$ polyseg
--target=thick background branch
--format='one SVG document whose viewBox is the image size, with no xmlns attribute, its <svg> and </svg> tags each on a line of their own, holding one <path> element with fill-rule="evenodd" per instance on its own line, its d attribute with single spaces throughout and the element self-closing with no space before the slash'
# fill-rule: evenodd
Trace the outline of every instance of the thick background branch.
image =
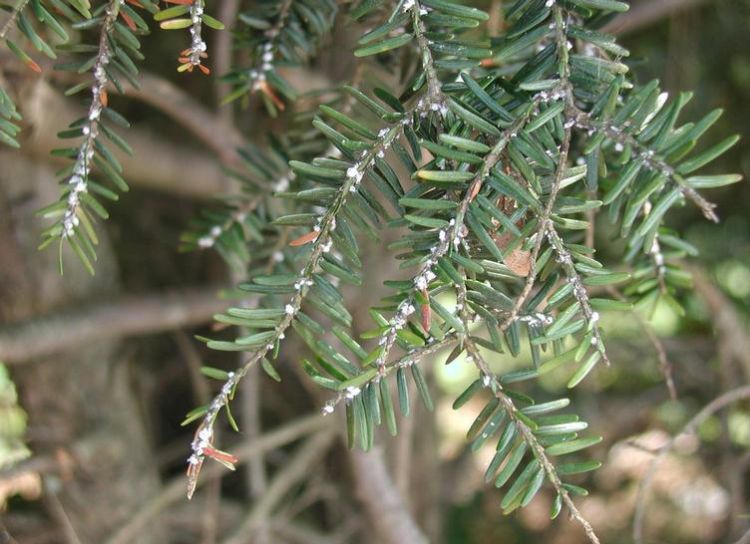
<svg viewBox="0 0 750 544">
<path fill-rule="evenodd" d="M 375 448 L 369 452 L 365 452 L 355 449 L 351 451 L 349 457 L 355 482 L 357 495 L 364 505 L 374 527 L 382 541 L 387 544 L 427 544 L 427 539 L 412 518 L 385 465 L 381 448 Z"/>
<path fill-rule="evenodd" d="M 131 127 L 124 136 L 133 149 L 133 156 L 126 155 L 115 147 L 113 151 L 122 165 L 128 182 L 137 186 L 189 197 L 210 199 L 219 194 L 232 193 L 236 184 L 228 181 L 222 173 L 218 162 L 211 154 L 168 142 L 157 134 L 138 127 Z M 45 162 L 51 161 L 50 151 L 64 144 L 57 137 L 58 132 L 65 129 L 71 121 L 84 115 L 84 111 L 78 101 L 64 97 L 44 80 L 38 79 L 29 88 L 19 90 L 16 100 L 28 126 L 22 134 L 22 150 Z M 69 164 L 68 160 L 60 159 L 61 164 Z"/>
<path fill-rule="evenodd" d="M 604 32 L 622 35 L 637 31 L 641 29 L 680 12 L 696 7 L 701 4 L 706 2 L 706 0 L 642 0 L 632 4 L 630 11 L 616 18 L 602 28 Z"/>
<path fill-rule="evenodd" d="M 204 145 L 210 149 L 225 163 L 231 163 L 236 161 L 236 148 L 242 146 L 244 140 L 241 134 L 231 125 L 213 111 L 199 103 L 189 94 L 167 79 L 148 73 L 141 73 L 139 77 L 140 90 L 130 85 L 125 89 L 125 95 L 151 105 L 167 115 L 198 137 Z"/>
<path fill-rule="evenodd" d="M 145 333 L 151 333 L 204 323 L 210 320 L 212 316 L 226 308 L 228 302 L 217 297 L 220 286 L 203 289 L 195 289 L 121 298 L 111 302 L 92 305 L 77 305 L 71 310 L 38 317 L 25 321 L 3 325 L 0 329 L 0 361 L 7 363 L 20 363 L 88 343 L 95 339 L 112 338 Z"/>
</svg>

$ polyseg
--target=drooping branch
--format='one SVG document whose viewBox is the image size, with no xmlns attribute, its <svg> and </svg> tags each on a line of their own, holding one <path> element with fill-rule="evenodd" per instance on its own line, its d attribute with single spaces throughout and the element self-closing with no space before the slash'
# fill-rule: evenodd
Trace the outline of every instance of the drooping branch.
<svg viewBox="0 0 750 544">
<path fill-rule="evenodd" d="M 548 479 L 560 497 L 572 516 L 583 528 L 587 538 L 591 544 L 600 544 L 600 541 L 589 521 L 581 514 L 571 497 L 569 492 L 564 486 L 553 463 L 532 430 L 519 416 L 519 411 L 512 398 L 506 394 L 500 381 L 491 369 L 476 345 L 470 338 L 466 338 L 465 343 L 472 362 L 474 363 L 482 376 L 483 382 L 486 386 L 499 401 L 503 409 L 519 430 L 524 441 L 531 450 L 543 469 Z"/>
</svg>

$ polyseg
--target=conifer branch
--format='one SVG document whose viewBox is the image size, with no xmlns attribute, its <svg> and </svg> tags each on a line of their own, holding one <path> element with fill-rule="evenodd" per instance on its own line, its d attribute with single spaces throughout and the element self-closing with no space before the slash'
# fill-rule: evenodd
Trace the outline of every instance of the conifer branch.
<svg viewBox="0 0 750 544">
<path fill-rule="evenodd" d="M 65 240 L 72 240 L 82 222 L 87 225 L 89 220 L 83 208 L 89 189 L 89 178 L 95 154 L 95 144 L 100 132 L 100 120 L 103 109 L 107 106 L 107 86 L 110 80 L 107 68 L 112 58 L 113 52 L 110 45 L 110 35 L 113 31 L 123 0 L 110 0 L 106 9 L 100 32 L 97 56 L 93 66 L 94 83 L 91 88 L 92 97 L 86 119 L 81 128 L 84 140 L 79 149 L 71 175 L 68 179 L 66 188 L 67 204 L 60 220 L 59 228 L 50 233 L 50 237 L 60 234 L 60 245 Z"/>
<path fill-rule="evenodd" d="M 12 26 L 17 21 L 18 17 L 28 4 L 30 0 L 18 0 L 11 13 L 9 17 L 4 24 L 0 30 L 0 40 L 4 39 Z"/>
<path fill-rule="evenodd" d="M 601 122 L 593 120 L 585 111 L 577 110 L 575 120 L 578 127 L 593 132 L 600 132 L 613 141 L 623 146 L 628 146 L 635 150 L 645 166 L 651 170 L 660 173 L 677 185 L 684 197 L 691 201 L 699 208 L 706 219 L 715 223 L 720 221 L 715 211 L 716 205 L 710 202 L 693 188 L 689 186 L 683 176 L 671 165 L 662 158 L 657 150 L 642 143 L 626 130 L 608 121 Z"/>
<path fill-rule="evenodd" d="M 419 103 L 398 122 L 384 130 L 382 139 L 364 153 L 361 159 L 348 168 L 344 183 L 338 190 L 331 205 L 319 218 L 313 231 L 290 243 L 290 245 L 303 245 L 312 242 L 312 249 L 295 285 L 295 294 L 284 308 L 285 314 L 281 322 L 277 325 L 267 343 L 256 351 L 237 371 L 230 373 L 220 392 L 212 401 L 196 432 L 192 446 L 192 453 L 188 461 L 188 499 L 193 494 L 201 467 L 206 455 L 215 451 L 211 445 L 213 437 L 213 426 L 216 418 L 233 396 L 236 387 L 252 366 L 260 362 L 284 338 L 287 331 L 300 311 L 304 299 L 313 283 L 312 276 L 324 254 L 328 253 L 332 247 L 331 235 L 336 227 L 336 218 L 350 194 L 355 193 L 365 173 L 373 166 L 375 159 L 384 154 L 400 134 L 404 126 L 412 122 L 412 113 L 420 109 Z"/>
<path fill-rule="evenodd" d="M 442 86 L 438 77 L 430 47 L 429 41 L 425 35 L 427 31 L 424 23 L 421 17 L 428 12 L 420 5 L 419 0 L 404 0 L 402 7 L 403 11 L 410 11 L 415 35 L 420 53 L 423 70 L 424 68 L 427 84 L 427 100 L 435 110 L 444 107 L 445 99 L 442 90 Z"/>
<path fill-rule="evenodd" d="M 480 372 L 483 385 L 495 396 L 517 429 L 521 432 L 522 438 L 531 450 L 543 469 L 549 481 L 569 511 L 572 518 L 576 520 L 583 528 L 587 538 L 591 544 L 599 544 L 600 541 L 590 523 L 583 516 L 578 509 L 560 478 L 556 469 L 549 457 L 544 447 L 539 441 L 527 423 L 528 418 L 521 416 L 513 400 L 506 394 L 500 381 L 494 373 L 473 340 L 468 337 L 464 339 L 465 345 L 472 361 Z"/>
<path fill-rule="evenodd" d="M 274 63 L 279 35 L 287 22 L 293 0 L 282 0 L 275 24 L 264 33 L 266 40 L 260 48 L 260 55 L 254 66 L 247 71 L 247 75 L 251 91 L 254 92 L 259 91 L 272 97 L 276 95 L 270 95 L 267 82 L 268 73 L 274 69 Z"/>
<path fill-rule="evenodd" d="M 233 341 L 208 341 L 211 349 L 252 352 L 249 359 L 233 374 L 207 368 L 224 386 L 209 406 L 188 415 L 188 421 L 201 418 L 188 467 L 188 495 L 192 494 L 205 456 L 232 466 L 233 456 L 212 447 L 214 419 L 227 406 L 246 370 L 259 361 L 272 378 L 279 379 L 270 362 L 291 325 L 316 356 L 302 366 L 315 382 L 335 394 L 321 409 L 326 415 L 345 403 L 349 445 L 357 438 L 365 450 L 373 445 L 376 425 L 386 424 L 392 434 L 397 432 L 388 379 L 394 374 L 402 414 L 410 414 L 407 369 L 426 408 L 434 407 L 419 363 L 442 348 L 454 345 L 449 362 L 466 350 L 481 375 L 453 404 L 458 408 L 477 391 L 488 387 L 494 395 L 470 428 L 471 448 L 478 449 L 509 420 L 486 475 L 500 487 L 510 482 L 501 507 L 509 512 L 532 501 L 546 478 L 557 491 L 556 512 L 565 504 L 593 544 L 600 541 L 570 497 L 586 491 L 561 481 L 560 475 L 597 469 L 597 461 L 564 464 L 557 470 L 549 457 L 577 452 L 599 442 L 599 437 L 577 438 L 586 425 L 573 414 L 542 416 L 567 405 L 568 398 L 541 404 L 504 386 L 540 376 L 571 361 L 579 363 L 567 385 L 575 388 L 601 360 L 609 362 L 598 323 L 601 309 L 628 309 L 629 302 L 590 298 L 587 285 L 605 286 L 632 279 L 630 274 L 610 272 L 594 257 L 593 212 L 607 205 L 616 222 L 623 208 L 622 229 L 625 237 L 638 217 L 642 221 L 629 241 L 628 263 L 642 248 L 656 267 L 657 277 L 629 287 L 638 297 L 658 283 L 667 297 L 676 276 L 665 268 L 662 246 L 679 247 L 680 240 L 657 232 L 662 215 L 683 195 L 736 181 L 736 176 L 697 176 L 664 190 L 668 180 L 639 171 L 643 162 L 656 169 L 656 150 L 667 148 L 667 158 L 686 153 L 717 116 L 713 114 L 694 126 L 674 127 L 685 96 L 660 113 L 664 102 L 654 83 L 632 93 L 625 65 L 609 58 L 628 55 L 612 38 L 586 27 L 602 11 L 625 11 L 627 4 L 617 1 L 519 2 L 508 9 L 508 31 L 492 53 L 484 43 L 454 39 L 463 28 L 474 28 L 488 16 L 476 8 L 443 0 L 405 0 L 397 4 L 386 21 L 362 35 L 355 58 L 386 54 L 410 44 L 417 65 L 404 94 L 376 87 L 376 99 L 349 87 L 350 101 L 339 109 L 323 104 L 312 124 L 330 143 L 330 150 L 310 162 L 289 161 L 295 183 L 278 195 L 283 203 L 262 213 L 259 225 L 307 228 L 289 246 L 310 246 L 300 273 L 272 263 L 266 275 L 255 276 L 241 288 L 268 296 L 259 308 L 235 308 L 216 319 L 249 328 L 250 335 Z M 416 270 L 407 280 L 389 282 L 397 291 L 370 312 L 378 327 L 359 336 L 378 343 L 369 350 L 351 336 L 352 318 L 337 282 L 362 285 L 357 231 L 376 239 L 383 221 L 409 229 L 391 248 L 406 250 L 397 257 Z M 528 340 L 534 367 L 494 377 L 478 347 L 520 355 L 522 340 Z M 207 235 L 195 239 L 200 246 L 213 246 L 237 222 L 234 212 L 211 224 Z M 700 168 L 727 147 L 726 142 L 669 172 L 672 179 Z M 284 1 L 273 6 L 278 39 L 283 40 L 283 19 L 299 15 Z M 256 237 L 252 243 L 266 255 L 277 251 L 287 231 L 280 236 Z M 578 165 L 569 165 L 577 131 L 589 131 Z M 353 106 L 354 100 L 388 125 L 378 131 Z M 340 346 L 329 344 L 321 317 L 331 322 Z M 352 10 L 357 21 L 378 7 L 365 2 Z M 402 166 L 418 183 L 405 188 L 396 172 Z M 239 73 L 234 98 L 246 93 L 247 74 Z M 440 304 L 444 293 L 456 293 L 455 311 Z M 260 61 L 271 63 L 274 59 L 267 42 L 262 42 Z M 606 168 L 613 175 L 600 182 L 607 194 L 599 201 L 599 174 Z M 518 475 L 514 472 L 530 449 L 534 457 Z M 633 122 L 642 133 L 612 132 Z M 586 230 L 585 245 L 571 242 L 580 230 Z M 624 148 L 639 154 L 631 165 L 628 161 Z M 318 309 L 320 316 L 301 311 L 304 304 Z M 386 210 L 379 196 L 391 203 L 395 218 Z M 269 109 L 284 107 L 270 96 Z M 272 176 L 259 160 L 256 171 Z M 555 352 L 549 360 L 541 361 L 545 350 Z M 278 307 L 279 294 L 292 296 Z M 474 336 L 483 326 L 489 338 Z M 273 85 L 284 94 L 282 80 Z M 570 39 L 583 46 L 576 52 Z M 576 347 L 564 352 L 571 339 Z M 310 35 L 319 36 L 324 24 Z"/>
<path fill-rule="evenodd" d="M 449 224 L 438 232 L 438 243 L 430 249 L 430 256 L 421 266 L 418 272 L 412 279 L 413 287 L 408 296 L 398 307 L 396 315 L 391 321 L 391 326 L 385 335 L 380 337 L 381 353 L 377 360 L 378 367 L 383 369 L 398 336 L 398 331 L 402 329 L 410 316 L 416 311 L 416 292 L 426 293 L 430 283 L 436 276 L 433 270 L 439 260 L 449 253 L 452 248 L 457 251 L 468 231 L 463 222 L 469 206 L 479 192 L 484 181 L 500 160 L 503 151 L 509 143 L 529 121 L 537 106 L 553 97 L 557 96 L 557 92 L 545 93 L 538 94 L 530 104 L 521 107 L 522 112 L 511 126 L 505 129 L 492 149 L 486 156 L 477 172 L 472 179 L 467 190 L 460 203 L 456 214 Z M 530 285 L 528 291 L 532 290 Z"/>
</svg>

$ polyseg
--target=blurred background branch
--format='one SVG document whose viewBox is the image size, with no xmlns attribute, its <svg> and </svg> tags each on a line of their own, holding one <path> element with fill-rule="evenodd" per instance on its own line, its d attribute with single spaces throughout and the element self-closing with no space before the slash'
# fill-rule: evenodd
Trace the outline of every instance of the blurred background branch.
<svg viewBox="0 0 750 544">
<path fill-rule="evenodd" d="M 637 0 L 632 2 L 628 12 L 615 18 L 601 29 L 605 32 L 615 34 L 620 36 L 636 32 L 680 13 L 697 7 L 711 0 Z"/>
<path fill-rule="evenodd" d="M 118 338 L 141 334 L 148 334 L 204 324 L 210 321 L 213 315 L 224 309 L 228 303 L 217 296 L 222 287 L 214 287 L 126 297 L 106 303 L 78 305 L 68 310 L 48 315 L 36 316 L 30 320 L 0 325 L 0 361 L 13 364 L 37 359 L 102 338 Z"/>
</svg>

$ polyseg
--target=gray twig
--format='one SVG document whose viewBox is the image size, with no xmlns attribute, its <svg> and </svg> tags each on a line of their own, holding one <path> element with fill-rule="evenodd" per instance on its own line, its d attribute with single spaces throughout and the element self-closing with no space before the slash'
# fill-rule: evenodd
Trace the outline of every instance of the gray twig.
<svg viewBox="0 0 750 544">
<path fill-rule="evenodd" d="M 40 316 L 24 321 L 6 324 L 0 327 L 0 360 L 6 363 L 23 363 L 96 340 L 157 332 L 200 324 L 209 321 L 213 315 L 227 307 L 227 302 L 217 298 L 218 286 L 201 289 L 185 289 L 145 295 L 124 297 L 120 299 L 92 305 L 84 305 L 52 314 Z"/>
<path fill-rule="evenodd" d="M 744 386 L 726 392 L 709 403 L 686 424 L 679 433 L 674 436 L 663 446 L 652 460 L 648 470 L 640 484 L 636 500 L 636 506 L 633 525 L 633 539 L 636 544 L 644 543 L 643 532 L 645 520 L 647 499 L 658 465 L 673 448 L 677 439 L 682 435 L 693 433 L 705 420 L 716 412 L 733 403 L 743 399 L 750 398 L 750 386 Z"/>
</svg>

